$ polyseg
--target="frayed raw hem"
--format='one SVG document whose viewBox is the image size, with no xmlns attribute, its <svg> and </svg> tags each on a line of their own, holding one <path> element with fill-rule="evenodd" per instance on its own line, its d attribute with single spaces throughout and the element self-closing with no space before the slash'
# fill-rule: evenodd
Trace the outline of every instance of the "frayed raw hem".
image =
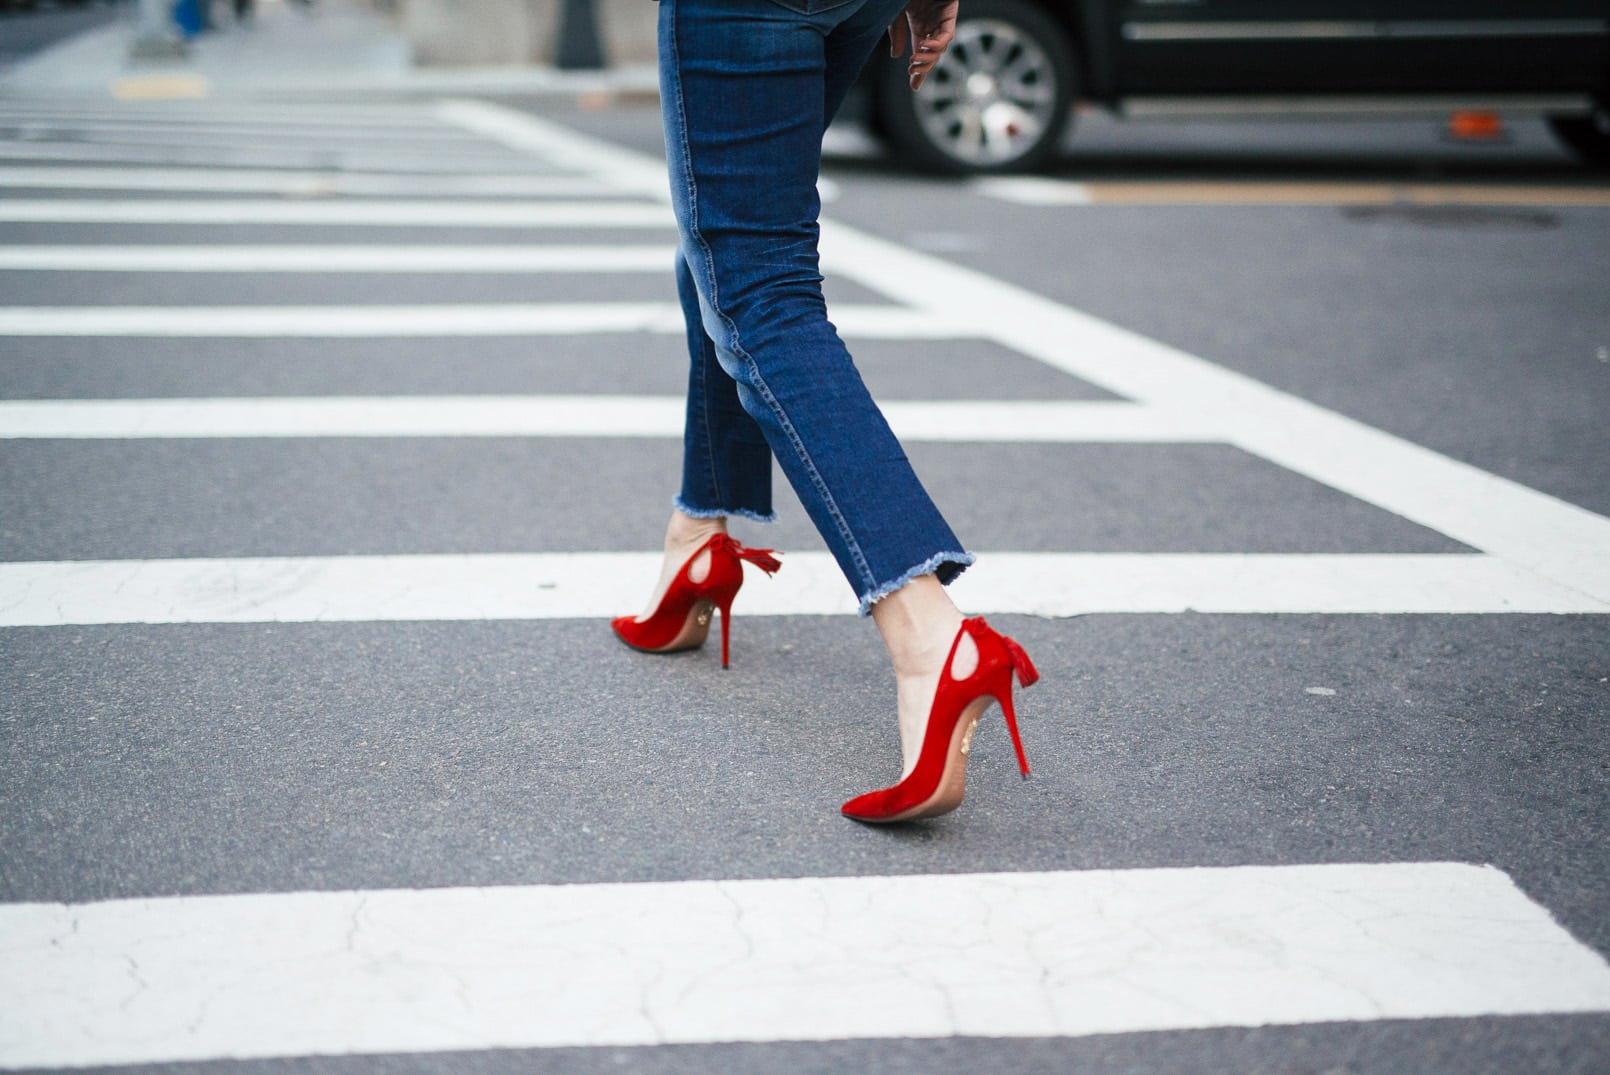
<svg viewBox="0 0 1610 1075">
<path fill-rule="evenodd" d="M 863 595 L 860 599 L 859 612 L 861 616 L 869 616 L 873 605 L 878 601 L 899 589 L 915 578 L 933 573 L 942 584 L 948 584 L 976 560 L 976 555 L 964 552 L 943 552 L 933 556 L 907 571 L 902 576 Z"/>
<path fill-rule="evenodd" d="M 745 509 L 706 509 L 692 508 L 678 496 L 673 498 L 674 509 L 692 518 L 709 519 L 735 517 L 759 523 L 772 523 L 777 520 L 776 512 L 763 514 Z"/>
</svg>

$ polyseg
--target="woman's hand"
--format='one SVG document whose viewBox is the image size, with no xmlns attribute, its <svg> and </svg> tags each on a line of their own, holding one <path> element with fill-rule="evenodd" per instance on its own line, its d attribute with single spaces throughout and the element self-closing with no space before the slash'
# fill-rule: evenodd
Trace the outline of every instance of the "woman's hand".
<svg viewBox="0 0 1610 1075">
<path fill-rule="evenodd" d="M 912 46 L 908 73 L 911 89 L 917 90 L 951 42 L 954 36 L 959 0 L 909 0 L 902 18 L 897 18 L 889 30 L 892 57 L 898 58 L 906 53 L 908 44 Z"/>
</svg>

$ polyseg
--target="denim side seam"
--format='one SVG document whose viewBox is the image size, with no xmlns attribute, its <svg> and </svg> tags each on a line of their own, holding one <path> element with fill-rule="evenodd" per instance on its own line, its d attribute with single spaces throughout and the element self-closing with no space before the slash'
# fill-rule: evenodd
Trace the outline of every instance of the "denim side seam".
<svg viewBox="0 0 1610 1075">
<path fill-rule="evenodd" d="M 679 151 L 682 156 L 688 202 L 688 232 L 702 255 L 711 293 L 707 300 L 713 312 L 728 331 L 733 354 L 745 362 L 755 382 L 753 386 L 782 428 L 829 514 L 833 519 L 862 578 L 869 583 L 874 582 L 874 574 L 843 515 L 787 413 L 770 389 L 754 360 L 742 347 L 736 324 L 722 311 L 719 300 L 719 286 L 714 267 L 714 256 L 699 227 L 698 197 L 687 136 L 688 125 L 680 76 L 680 48 L 676 46 L 680 35 L 680 22 L 673 16 L 673 31 L 670 36 L 673 48 L 672 69 L 676 74 L 676 106 L 679 122 Z"/>
<path fill-rule="evenodd" d="M 677 148 L 682 158 L 682 174 L 688 178 L 685 184 L 692 218 L 698 190 L 692 181 L 691 154 L 686 137 L 687 123 L 681 86 L 680 65 L 680 51 L 677 34 L 673 32 L 669 37 L 674 56 L 670 67 L 676 82 L 675 104 L 678 114 L 679 144 Z M 707 383 L 702 363 L 695 363 L 700 381 L 700 414 L 705 427 L 705 444 L 710 447 L 710 452 L 703 461 L 711 488 L 716 491 L 716 503 L 724 503 L 726 499 L 722 491 L 713 455 L 713 434 L 709 422 L 709 401 Z M 714 518 L 733 513 L 711 509 L 690 509 L 678 494 L 673 499 L 673 508 L 695 518 Z M 758 513 L 741 510 L 735 514 L 758 519 Z M 678 257 L 683 258 L 684 254 L 679 250 Z"/>
<path fill-rule="evenodd" d="M 715 504 L 726 504 L 727 498 L 723 490 L 715 457 L 714 434 L 710 420 L 710 403 L 708 373 L 702 360 L 694 362 L 700 398 L 700 419 L 704 428 L 703 442 L 706 447 L 705 458 L 701 461 L 705 469 L 709 488 L 715 491 Z"/>
<path fill-rule="evenodd" d="M 828 513 L 833 519 L 841 537 L 863 579 L 870 583 L 875 578 L 870 565 L 831 493 L 786 411 L 771 391 L 753 358 L 742 349 L 735 325 L 712 304 L 731 332 L 733 353 L 747 363 L 757 392 L 769 408 L 787 436 L 791 446 L 807 472 Z"/>
<path fill-rule="evenodd" d="M 867 592 L 860 597 L 859 614 L 864 617 L 869 616 L 873 605 L 878 601 L 899 589 L 914 579 L 929 574 L 943 575 L 940 581 L 947 585 L 976 560 L 976 555 L 960 551 L 938 553 L 908 570 L 896 579 Z M 956 566 L 956 570 L 942 574 L 939 569 L 947 564 Z"/>
</svg>

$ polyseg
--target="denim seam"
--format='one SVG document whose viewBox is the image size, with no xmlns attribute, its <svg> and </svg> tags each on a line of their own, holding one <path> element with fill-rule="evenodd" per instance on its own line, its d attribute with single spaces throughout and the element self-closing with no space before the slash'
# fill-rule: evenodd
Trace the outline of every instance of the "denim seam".
<svg viewBox="0 0 1610 1075">
<path fill-rule="evenodd" d="M 742 350 L 735 326 L 715 308 L 732 333 L 734 352 L 746 361 L 754 379 L 759 393 L 779 422 L 834 522 L 858 570 L 867 584 L 875 583 L 875 577 L 860 546 L 797 431 L 784 409 L 771 391 L 753 358 Z"/>
<path fill-rule="evenodd" d="M 714 491 L 714 503 L 725 504 L 727 500 L 722 487 L 715 455 L 714 433 L 710 420 L 711 401 L 710 397 L 708 372 L 704 358 L 704 354 L 702 344 L 697 364 L 700 398 L 700 419 L 704 427 L 704 435 L 703 440 L 706 450 L 704 462 L 709 487 Z"/>
<path fill-rule="evenodd" d="M 673 52 L 671 69 L 674 74 L 676 86 L 675 105 L 678 113 L 680 138 L 677 148 L 682 158 L 690 209 L 690 219 L 696 215 L 697 186 L 692 182 L 691 155 L 687 140 L 687 120 L 681 83 L 680 54 L 676 17 L 677 12 L 673 12 L 673 31 L 669 38 Z M 697 365 L 700 384 L 700 410 L 705 429 L 704 442 L 707 448 L 706 458 L 703 462 L 710 487 L 715 491 L 716 504 L 726 504 L 726 498 L 722 491 L 715 464 L 713 431 L 710 427 L 708 386 L 701 352 Z M 673 500 L 679 510 L 696 517 L 712 517 L 685 511 L 681 496 Z M 690 278 L 693 272 L 689 266 Z"/>
<path fill-rule="evenodd" d="M 757 391 L 779 423 L 835 523 L 856 567 L 867 585 L 876 584 L 874 574 L 835 500 L 783 407 L 771 391 L 753 358 L 743 349 L 735 323 L 722 311 L 719 300 L 719 287 L 714 268 L 714 257 L 699 227 L 697 183 L 693 178 L 691 154 L 687 139 L 688 125 L 680 74 L 680 22 L 673 11 L 671 42 L 673 50 L 672 68 L 676 75 L 676 106 L 679 123 L 679 151 L 682 157 L 688 197 L 688 229 L 702 256 L 710 283 L 709 305 L 729 332 L 733 352 L 746 363 L 754 379 Z"/>
<path fill-rule="evenodd" d="M 700 389 L 703 400 L 701 408 L 701 420 L 704 426 L 704 441 L 707 450 L 706 461 L 709 484 L 715 495 L 715 503 L 722 504 L 727 502 L 720 476 L 720 470 L 717 464 L 713 430 L 710 419 L 711 402 L 708 371 L 704 367 L 703 355 L 701 353 L 700 364 Z"/>
</svg>

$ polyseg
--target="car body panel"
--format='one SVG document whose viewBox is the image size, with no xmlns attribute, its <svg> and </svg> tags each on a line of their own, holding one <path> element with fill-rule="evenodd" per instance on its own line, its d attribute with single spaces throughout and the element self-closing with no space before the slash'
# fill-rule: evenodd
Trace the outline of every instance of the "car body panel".
<svg viewBox="0 0 1610 1075">
<path fill-rule="evenodd" d="M 1100 99 L 1144 94 L 1228 94 L 1605 92 L 1610 74 L 1610 3 L 1598 0 L 1326 0 L 1109 0 L 1101 5 L 1110 19 L 1090 51 L 1111 52 Z"/>
</svg>

